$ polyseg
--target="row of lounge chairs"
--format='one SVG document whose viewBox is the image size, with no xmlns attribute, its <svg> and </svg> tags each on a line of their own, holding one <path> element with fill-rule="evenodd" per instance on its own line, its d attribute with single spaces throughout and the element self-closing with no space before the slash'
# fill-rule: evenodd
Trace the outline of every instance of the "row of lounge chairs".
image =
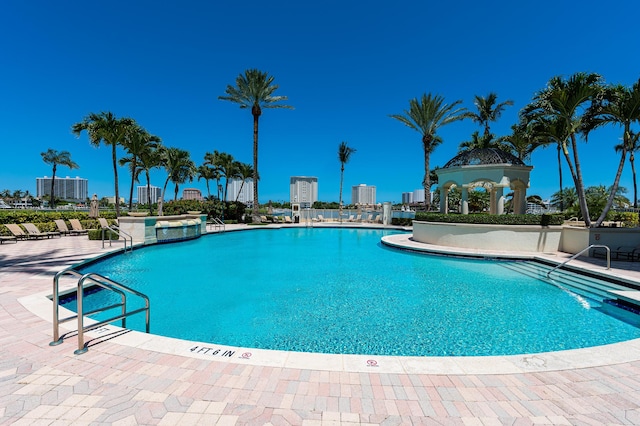
<svg viewBox="0 0 640 426">
<path fill-rule="evenodd" d="M 270 223 L 268 222 L 275 223 L 294 223 L 291 218 L 292 217 L 286 216 L 275 216 L 271 217 L 271 221 L 267 216 L 261 216 L 261 222 L 266 223 Z"/>
<path fill-rule="evenodd" d="M 0 244 L 9 241 L 17 242 L 19 240 L 28 240 L 61 237 L 61 235 L 80 235 L 87 234 L 88 230 L 84 229 L 78 219 L 70 219 L 69 221 L 73 229 L 68 228 L 64 220 L 54 220 L 59 231 L 43 232 L 33 223 L 23 223 L 22 226 L 15 224 L 5 224 L 4 226 L 9 230 L 12 235 L 8 236 L 0 236 Z"/>
<path fill-rule="evenodd" d="M 611 260 L 619 260 L 636 261 L 640 261 L 640 244 L 636 246 L 619 246 L 615 248 L 611 247 L 610 252 Z M 592 249 L 591 256 L 597 258 L 606 258 L 607 253 L 605 247 L 596 247 Z"/>
<path fill-rule="evenodd" d="M 351 215 L 347 218 L 342 221 L 348 222 L 369 223 L 382 223 L 382 217 L 383 216 L 379 215 L 374 218 L 374 214 L 365 215 L 360 214 L 356 215 Z M 339 219 L 326 219 L 320 214 L 313 220 L 319 222 L 337 221 Z"/>
</svg>

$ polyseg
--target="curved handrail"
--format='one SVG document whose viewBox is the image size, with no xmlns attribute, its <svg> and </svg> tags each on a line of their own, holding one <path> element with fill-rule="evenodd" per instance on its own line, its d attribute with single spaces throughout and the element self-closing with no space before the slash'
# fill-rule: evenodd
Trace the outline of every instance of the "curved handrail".
<svg viewBox="0 0 640 426">
<path fill-rule="evenodd" d="M 146 312 L 145 324 L 146 332 L 149 333 L 150 313 L 150 302 L 148 297 L 142 293 L 128 287 L 101 275 L 96 273 L 88 273 L 79 278 L 77 289 L 77 308 L 78 330 L 78 349 L 73 353 L 78 354 L 84 353 L 88 350 L 85 346 L 84 341 L 84 332 L 91 330 L 118 320 L 123 320 L 123 327 L 126 326 L 125 322 L 127 317 L 142 312 Z M 120 293 L 123 298 L 123 304 L 113 306 L 122 306 L 122 314 L 90 325 L 85 327 L 84 325 L 83 294 L 84 285 L 87 280 L 98 286 L 108 290 Z M 129 312 L 126 311 L 126 298 L 123 292 L 129 293 L 142 298 L 145 302 L 145 306 Z"/>
<path fill-rule="evenodd" d="M 80 278 L 82 274 L 70 268 L 57 272 L 53 279 L 53 293 L 52 297 L 53 305 L 53 341 L 48 345 L 53 346 L 59 345 L 64 340 L 60 337 L 59 328 L 59 324 L 65 322 L 75 319 L 77 316 L 68 317 L 61 320 L 59 318 L 59 279 L 65 275 L 71 275 Z"/>
<path fill-rule="evenodd" d="M 586 251 L 590 250 L 592 248 L 605 248 L 607 253 L 607 270 L 611 269 L 610 268 L 610 248 L 605 245 L 600 245 L 594 244 L 590 245 L 579 252 L 575 254 L 568 259 L 547 272 L 546 276 L 549 278 L 551 273 L 565 265 L 572 260 L 573 260 L 582 254 Z"/>
<path fill-rule="evenodd" d="M 124 251 L 126 254 L 127 248 L 127 237 L 129 238 L 130 244 L 130 251 L 134 250 L 133 249 L 133 241 L 132 236 L 119 228 L 115 225 L 110 225 L 106 227 L 102 227 L 102 234 L 101 232 L 102 239 L 102 249 L 105 245 L 105 230 L 107 229 L 112 231 L 119 235 L 117 237 L 123 236 L 124 244 Z M 111 238 L 109 238 L 110 245 L 111 247 Z"/>
</svg>

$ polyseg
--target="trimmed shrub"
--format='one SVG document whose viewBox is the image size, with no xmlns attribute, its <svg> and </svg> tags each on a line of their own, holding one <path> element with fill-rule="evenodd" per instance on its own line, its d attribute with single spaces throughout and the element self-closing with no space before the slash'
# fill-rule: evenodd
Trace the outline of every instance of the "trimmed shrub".
<svg viewBox="0 0 640 426">
<path fill-rule="evenodd" d="M 397 226 L 412 226 L 413 222 L 414 219 L 410 218 L 392 218 L 391 224 Z"/>
<path fill-rule="evenodd" d="M 637 227 L 639 222 L 639 217 L 638 213 L 630 212 L 616 212 L 613 217 L 613 220 L 617 222 L 622 222 L 622 227 Z"/>
<path fill-rule="evenodd" d="M 101 240 L 102 238 L 102 229 L 90 229 L 88 232 L 88 236 L 89 240 Z M 118 240 L 119 238 L 118 234 L 110 230 L 106 230 L 105 233 L 105 239 Z"/>
<path fill-rule="evenodd" d="M 430 222 L 457 223 L 480 224 L 513 225 L 539 225 L 543 226 L 556 225 L 562 225 L 564 222 L 564 216 L 560 214 L 524 215 L 516 215 L 512 214 L 504 215 L 478 214 L 470 214 L 466 215 L 458 214 L 445 214 L 437 213 L 417 212 L 414 220 Z"/>
</svg>

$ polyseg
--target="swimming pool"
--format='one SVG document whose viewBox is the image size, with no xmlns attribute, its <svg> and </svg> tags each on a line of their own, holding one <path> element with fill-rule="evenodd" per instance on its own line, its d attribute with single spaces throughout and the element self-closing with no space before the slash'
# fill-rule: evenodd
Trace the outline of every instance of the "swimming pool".
<svg viewBox="0 0 640 426">
<path fill-rule="evenodd" d="M 387 230 L 290 228 L 281 230 L 267 229 L 209 235 L 193 241 L 148 247 L 91 264 L 85 269 L 107 276 L 148 295 L 151 300 L 151 333 L 224 345 L 295 351 L 352 354 L 434 356 L 504 355 L 573 349 L 622 341 L 640 337 L 639 329 L 600 312 L 598 301 L 585 301 L 535 278 L 530 278 L 508 268 L 509 262 L 446 258 L 399 251 L 380 245 L 381 236 L 396 232 Z M 127 324 L 129 328 L 144 330 L 143 318 L 132 317 Z M 87 303 L 103 297 L 103 291 L 87 298 Z"/>
</svg>

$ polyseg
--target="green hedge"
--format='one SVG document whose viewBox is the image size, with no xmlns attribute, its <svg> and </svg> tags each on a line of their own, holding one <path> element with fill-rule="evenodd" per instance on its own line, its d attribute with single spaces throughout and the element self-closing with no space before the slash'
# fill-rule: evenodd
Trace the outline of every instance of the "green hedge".
<svg viewBox="0 0 640 426">
<path fill-rule="evenodd" d="M 458 223 L 479 224 L 514 225 L 539 225 L 543 226 L 556 225 L 561 225 L 565 222 L 563 214 L 519 215 L 512 214 L 502 215 L 480 214 L 470 214 L 466 215 L 460 214 L 447 214 L 435 213 L 417 212 L 414 220 L 430 222 Z"/>
<path fill-rule="evenodd" d="M 101 240 L 102 238 L 102 229 L 93 229 L 89 230 L 88 235 L 89 240 Z M 120 236 L 116 233 L 110 230 L 106 230 L 105 233 L 105 239 L 118 240 Z"/>
</svg>

